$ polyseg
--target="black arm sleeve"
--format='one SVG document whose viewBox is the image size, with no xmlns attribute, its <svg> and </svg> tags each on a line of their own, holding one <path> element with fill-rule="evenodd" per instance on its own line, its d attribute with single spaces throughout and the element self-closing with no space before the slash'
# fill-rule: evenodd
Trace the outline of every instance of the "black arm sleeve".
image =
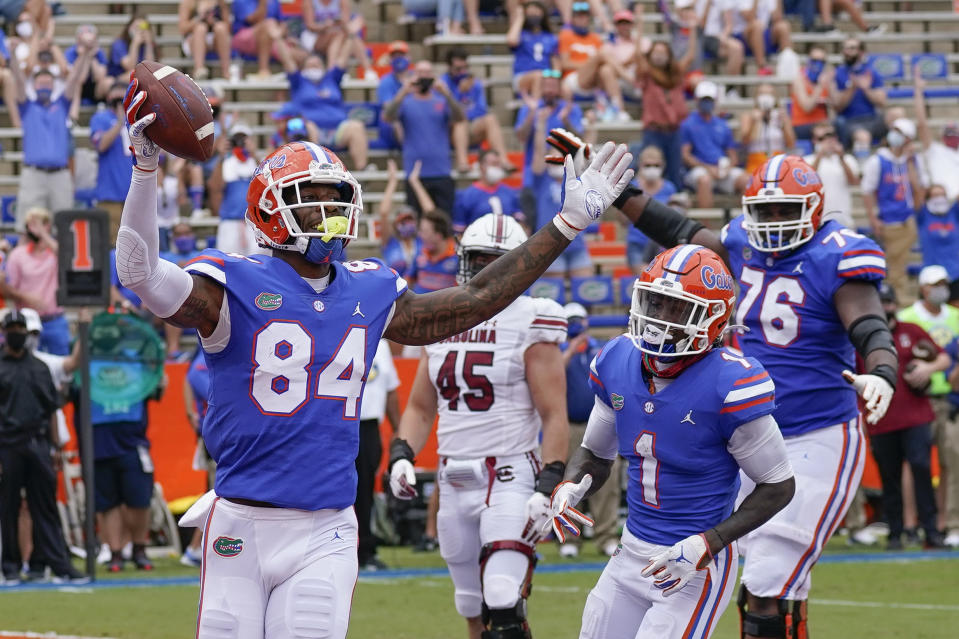
<svg viewBox="0 0 959 639">
<path fill-rule="evenodd" d="M 578 483 L 587 474 L 591 475 L 592 483 L 584 498 L 585 499 L 599 490 L 609 478 L 614 460 L 606 460 L 595 455 L 587 448 L 580 446 L 573 454 L 566 469 L 566 480 Z"/>
<path fill-rule="evenodd" d="M 684 216 L 668 206 L 650 197 L 634 225 L 639 230 L 661 246 L 668 248 L 688 243 L 697 232 L 705 227 L 699 222 Z M 642 194 L 642 191 L 633 187 L 627 187 L 623 194 L 613 203 L 618 207 L 631 197 Z M 629 197 L 622 199 L 627 193 Z"/>
<path fill-rule="evenodd" d="M 848 329 L 849 339 L 864 362 L 868 354 L 876 350 L 885 350 L 897 355 L 893 338 L 891 331 L 885 318 L 874 314 L 869 314 L 857 318 Z M 895 389 L 898 377 L 897 372 L 893 367 L 886 364 L 880 364 L 868 372 L 883 378 Z"/>
</svg>

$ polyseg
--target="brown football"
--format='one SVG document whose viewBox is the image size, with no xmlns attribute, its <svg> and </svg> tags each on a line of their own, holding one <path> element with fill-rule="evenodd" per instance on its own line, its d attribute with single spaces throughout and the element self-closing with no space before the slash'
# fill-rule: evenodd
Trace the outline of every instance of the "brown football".
<svg viewBox="0 0 959 639">
<path fill-rule="evenodd" d="M 136 118 L 140 118 L 152 112 L 157 115 L 156 121 L 145 130 L 150 139 L 167 152 L 186 159 L 203 162 L 211 158 L 214 151 L 214 126 L 212 109 L 204 93 L 192 78 L 172 67 L 153 61 L 143 61 L 136 65 L 134 72 L 139 89 L 147 93 L 147 99 L 139 108 Z"/>
</svg>

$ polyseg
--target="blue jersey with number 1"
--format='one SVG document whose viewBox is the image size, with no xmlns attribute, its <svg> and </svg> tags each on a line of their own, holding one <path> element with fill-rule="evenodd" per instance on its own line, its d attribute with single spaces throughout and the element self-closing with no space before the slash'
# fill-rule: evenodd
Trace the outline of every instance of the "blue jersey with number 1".
<svg viewBox="0 0 959 639">
<path fill-rule="evenodd" d="M 185 269 L 222 284 L 229 310 L 230 334 L 226 348 L 217 352 L 205 351 L 210 378 L 208 408 L 201 432 L 208 450 L 217 464 L 216 493 L 221 496 L 258 500 L 301 510 L 343 509 L 355 502 L 360 404 L 367 374 L 397 298 L 406 291 L 406 282 L 379 260 L 333 263 L 330 286 L 318 293 L 283 260 L 261 255 L 246 257 L 207 250 Z"/>
<path fill-rule="evenodd" d="M 885 276 L 885 255 L 875 242 L 832 221 L 825 222 L 809 241 L 792 251 L 777 257 L 750 248 L 740 216 L 722 230 L 721 239 L 728 252 L 732 273 L 741 286 L 734 324 L 746 326 L 749 330 L 738 336 L 739 346 L 745 354 L 762 362 L 777 385 L 778 407 L 774 415 L 784 436 L 794 436 L 854 419 L 858 411 L 856 393 L 841 375 L 843 369 L 855 370 L 855 352 L 835 307 L 834 296 L 839 287 L 852 280 L 862 280 L 878 284 Z"/>
<path fill-rule="evenodd" d="M 739 465 L 727 449 L 730 436 L 740 425 L 771 413 L 775 404 L 775 386 L 761 364 L 752 358 L 739 357 L 725 348 L 712 350 L 686 369 L 667 386 L 653 393 L 644 382 L 642 371 L 642 354 L 627 336 L 620 336 L 607 344 L 592 363 L 589 378 L 592 392 L 615 411 L 618 452 L 628 463 L 627 503 L 628 509 L 627 528 L 637 537 L 650 543 L 670 545 L 715 526 L 732 513 L 739 486 Z"/>
</svg>

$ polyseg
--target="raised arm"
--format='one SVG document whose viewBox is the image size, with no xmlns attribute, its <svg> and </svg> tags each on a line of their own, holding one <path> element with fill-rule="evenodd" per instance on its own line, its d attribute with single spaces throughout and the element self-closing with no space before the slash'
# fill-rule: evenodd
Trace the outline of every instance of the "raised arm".
<svg viewBox="0 0 959 639">
<path fill-rule="evenodd" d="M 523 244 L 497 259 L 464 285 L 420 295 L 408 291 L 396 301 L 395 313 L 385 335 L 388 339 L 405 344 L 430 344 L 460 333 L 497 314 L 531 286 L 547 269 L 583 228 L 601 216 L 632 178 L 632 155 L 627 152 L 625 146 L 608 143 L 594 157 L 589 167 L 577 177 L 572 158 L 567 157 L 564 197 L 561 209 L 553 219 L 553 224 L 547 224 Z"/>
<path fill-rule="evenodd" d="M 424 213 L 430 212 L 436 209 L 435 203 L 419 178 L 422 160 L 415 161 L 411 171 L 407 177 L 408 182 L 416 197 L 421 210 Z"/>
<path fill-rule="evenodd" d="M 290 74 L 297 71 L 298 67 L 293 57 L 285 38 L 283 37 L 281 28 L 277 26 L 273 29 L 270 36 L 274 43 L 277 55 L 285 73 Z"/>
<path fill-rule="evenodd" d="M 517 2 L 509 28 L 506 35 L 506 42 L 509 47 L 514 48 L 518 46 L 520 42 L 520 38 L 525 16 L 524 15 L 523 6 Z"/>
<path fill-rule="evenodd" d="M 918 138 L 921 143 L 921 150 L 924 152 L 929 149 L 933 140 L 928 123 L 924 93 L 926 86 L 925 81 L 922 77 L 919 65 L 913 66 L 914 92 L 914 108 L 916 115 L 916 119 Z"/>
<path fill-rule="evenodd" d="M 390 218 L 393 204 L 392 200 L 396 190 L 398 182 L 397 175 L 397 165 L 393 158 L 387 159 L 387 166 L 388 178 L 383 193 L 383 197 L 379 205 L 378 210 L 380 222 L 380 242 L 382 246 L 385 246 L 392 236 L 392 226 Z"/>
</svg>

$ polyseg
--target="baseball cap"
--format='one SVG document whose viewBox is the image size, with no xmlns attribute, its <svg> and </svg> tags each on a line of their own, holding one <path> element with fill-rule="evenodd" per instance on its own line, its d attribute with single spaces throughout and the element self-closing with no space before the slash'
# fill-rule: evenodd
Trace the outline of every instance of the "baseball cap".
<svg viewBox="0 0 959 639">
<path fill-rule="evenodd" d="M 617 22 L 625 22 L 634 23 L 634 16 L 632 12 L 628 10 L 621 10 L 614 13 L 613 18 L 614 23 Z"/>
<path fill-rule="evenodd" d="M 576 318 L 588 318 L 588 313 L 584 306 L 576 302 L 572 302 L 565 305 L 564 309 L 566 313 L 567 319 Z"/>
<path fill-rule="evenodd" d="M 887 283 L 884 280 L 879 287 L 879 295 L 881 303 L 897 303 L 897 296 L 895 290 Z"/>
<path fill-rule="evenodd" d="M 695 0 L 675 0 L 675 5 L 677 9 L 683 9 L 691 7 L 695 4 Z"/>
<path fill-rule="evenodd" d="M 695 99 L 710 98 L 717 101 L 719 93 L 718 87 L 714 82 L 707 80 L 702 80 L 696 85 L 695 92 Z"/>
<path fill-rule="evenodd" d="M 920 272 L 918 278 L 918 282 L 920 286 L 931 285 L 944 281 L 949 283 L 949 278 L 948 273 L 944 267 L 940 265 L 931 265 L 923 268 Z"/>
<path fill-rule="evenodd" d="M 26 327 L 29 332 L 42 332 L 42 322 L 39 314 L 36 310 L 29 308 L 22 308 L 20 311 L 26 319 Z"/>
<path fill-rule="evenodd" d="M 408 54 L 409 50 L 409 45 L 404 41 L 400 40 L 396 40 L 391 42 L 388 46 L 388 53 L 392 54 L 395 53 L 399 53 Z"/>
<path fill-rule="evenodd" d="M 7 312 L 2 321 L 2 328 L 5 329 L 14 324 L 20 324 L 27 328 L 28 322 L 26 317 L 21 310 L 12 309 Z"/>
<path fill-rule="evenodd" d="M 915 139 L 917 134 L 916 125 L 910 120 L 906 118 L 898 118 L 892 122 L 892 128 L 897 130 L 909 139 Z"/>
<path fill-rule="evenodd" d="M 588 2 L 583 2 L 574 2 L 572 5 L 572 12 L 577 13 L 590 13 L 590 6 Z"/>
<path fill-rule="evenodd" d="M 250 126 L 244 122 L 240 121 L 237 121 L 230 127 L 229 132 L 229 136 L 232 137 L 239 134 L 244 134 L 248 136 L 252 136 L 253 132 Z"/>
</svg>

